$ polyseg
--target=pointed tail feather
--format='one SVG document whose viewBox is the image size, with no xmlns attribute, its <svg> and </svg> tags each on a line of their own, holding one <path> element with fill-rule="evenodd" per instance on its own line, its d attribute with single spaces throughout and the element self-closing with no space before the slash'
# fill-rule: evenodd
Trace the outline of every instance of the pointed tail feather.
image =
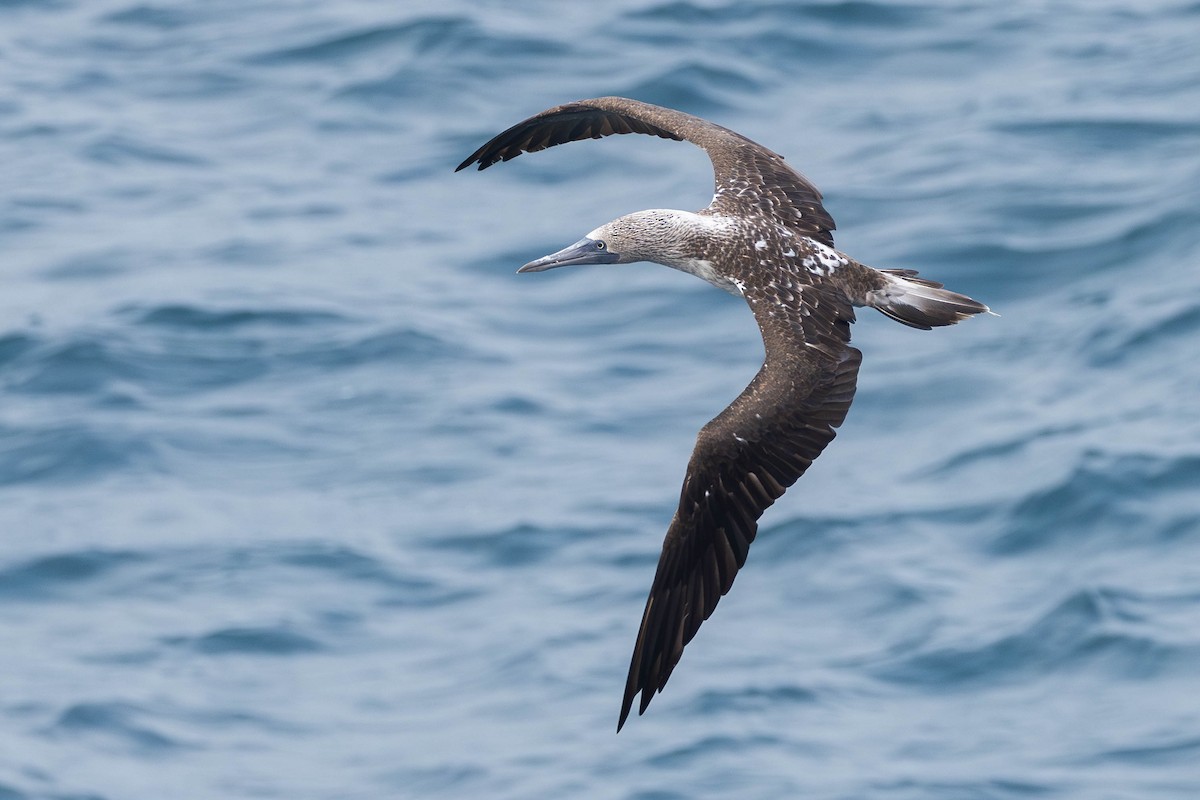
<svg viewBox="0 0 1200 800">
<path fill-rule="evenodd" d="M 904 269 L 878 270 L 886 279 L 886 285 L 867 294 L 868 305 L 905 325 L 926 330 L 936 327 L 954 324 L 971 316 L 990 311 L 987 306 L 961 294 L 942 288 L 943 284 L 917 277 L 916 271 Z"/>
</svg>

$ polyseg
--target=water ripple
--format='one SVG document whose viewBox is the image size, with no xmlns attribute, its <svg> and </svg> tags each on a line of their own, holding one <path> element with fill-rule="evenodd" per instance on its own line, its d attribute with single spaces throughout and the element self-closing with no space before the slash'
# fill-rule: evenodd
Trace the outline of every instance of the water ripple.
<svg viewBox="0 0 1200 800">
<path fill-rule="evenodd" d="M 283 627 L 222 628 L 197 637 L 189 638 L 167 637 L 163 643 L 174 646 L 185 645 L 202 654 L 215 655 L 245 654 L 250 655 L 289 656 L 320 651 L 325 648 L 316 640 Z"/>
<path fill-rule="evenodd" d="M 1200 762 L 1200 737 L 1186 737 L 1144 746 L 1108 750 L 1097 754 L 1090 760 L 1096 763 L 1115 761 L 1148 766 L 1177 764 L 1182 765 L 1194 765 Z"/>
<path fill-rule="evenodd" d="M 682 64 L 670 69 L 657 71 L 653 76 L 633 85 L 620 89 L 619 94 L 639 98 L 651 103 L 682 105 L 696 109 L 697 113 L 711 112 L 731 105 L 727 98 L 756 93 L 762 89 L 762 82 L 753 78 L 746 70 L 736 70 L 727 65 L 718 67 L 694 62 Z"/>
<path fill-rule="evenodd" d="M 160 455 L 152 444 L 136 433 L 78 424 L 66 424 L 35 428 L 13 428 L 0 424 L 0 486 L 34 483 L 55 485 L 72 484 L 94 479 L 116 471 L 154 471 Z"/>
<path fill-rule="evenodd" d="M 174 750 L 184 746 L 182 742 L 157 730 L 146 723 L 143 719 L 147 715 L 145 710 L 131 704 L 120 702 L 88 702 L 73 705 L 63 711 L 48 732 L 55 736 L 101 735 L 121 740 L 141 751 L 165 751 Z"/>
<path fill-rule="evenodd" d="M 644 763 L 648 766 L 673 769 L 692 768 L 711 757 L 713 753 L 720 753 L 726 756 L 766 747 L 773 748 L 782 744 L 783 740 L 778 736 L 762 734 L 745 736 L 721 735 L 702 737 L 680 746 L 668 746 L 645 758 Z"/>
<path fill-rule="evenodd" d="M 516 567 L 533 565 L 544 561 L 556 552 L 576 542 L 598 535 L 594 531 L 578 530 L 565 530 L 560 527 L 550 529 L 528 525 L 519 525 L 508 529 L 480 534 L 443 536 L 429 542 L 428 546 L 433 549 L 460 553 L 489 566 L 504 567 Z"/>
<path fill-rule="evenodd" d="M 182 28 L 194 22 L 196 17 L 184 9 L 147 5 L 137 5 L 104 15 L 101 19 L 105 23 L 143 27 L 164 31 L 175 30 Z"/>
<path fill-rule="evenodd" d="M 1189 140 L 1194 139 L 1200 131 L 1200 122 L 1193 121 L 1113 118 L 1109 119 L 1040 119 L 1036 121 L 1017 121 L 998 123 L 997 128 L 1004 133 L 1035 138 L 1041 142 L 1051 141 L 1077 152 L 1081 146 L 1099 151 L 1114 151 L 1125 153 L 1132 149 L 1151 146 L 1182 137 Z"/>
<path fill-rule="evenodd" d="M 1118 326 L 1108 325 L 1098 329 L 1087 345 L 1092 364 L 1099 366 L 1120 365 L 1147 358 L 1152 350 L 1172 341 L 1195 338 L 1200 331 L 1200 305 L 1191 304 L 1183 307 L 1139 309 L 1139 316 L 1128 320 L 1127 324 Z"/>
<path fill-rule="evenodd" d="M 0 595 L 10 601 L 55 598 L 66 592 L 84 588 L 86 584 L 110 576 L 116 571 L 126 566 L 143 562 L 145 558 L 140 554 L 128 551 L 106 551 L 98 550 L 49 555 L 14 565 L 0 570 Z"/>
<path fill-rule="evenodd" d="M 168 305 L 146 309 L 127 308 L 117 314 L 133 324 L 122 329 L 76 331 L 60 337 L 20 330 L 0 337 L 0 380 L 12 391 L 41 395 L 104 396 L 123 386 L 134 386 L 153 394 L 166 396 L 225 388 L 251 382 L 282 371 L 345 370 L 369 364 L 408 363 L 451 356 L 471 357 L 470 350 L 423 331 L 405 326 L 367 329 L 344 315 L 321 310 L 293 309 L 214 309 L 188 305 Z"/>
<path fill-rule="evenodd" d="M 129 135 L 103 135 L 84 149 L 84 156 L 90 160 L 114 166 L 122 166 L 137 162 L 162 166 L 201 167 L 210 165 L 208 160 L 196 154 L 183 151 L 177 148 L 151 142 Z"/>
<path fill-rule="evenodd" d="M 1189 507 L 1188 495 L 1200 479 L 1200 456 L 1161 457 L 1157 456 L 1109 456 L 1090 451 L 1070 473 L 1057 481 L 1050 482 L 1017 501 L 1011 510 L 1010 521 L 991 544 L 991 551 L 999 555 L 1010 555 L 1071 543 L 1074 547 L 1090 540 L 1128 546 L 1149 545 L 1175 536 L 1181 519 L 1197 520 L 1194 509 Z M 1152 528 L 1141 524 L 1143 506 L 1153 499 L 1159 504 L 1161 524 Z"/>
<path fill-rule="evenodd" d="M 251 63 L 272 64 L 285 64 L 291 62 L 312 62 L 335 61 L 385 51 L 389 56 L 399 51 L 420 55 L 454 40 L 465 41 L 477 40 L 479 36 L 477 28 L 470 20 L 461 17 L 448 16 L 436 18 L 427 17 L 406 23 L 391 25 L 380 25 L 321 37 L 306 44 L 265 52 L 250 58 Z"/>
<path fill-rule="evenodd" d="M 869 2 L 865 0 L 844 0 L 840 2 L 815 3 L 802 5 L 776 2 L 756 3 L 748 7 L 738 3 L 704 5 L 686 0 L 670 0 L 670 2 L 656 3 L 628 13 L 628 18 L 691 25 L 713 30 L 732 23 L 755 23 L 756 33 L 776 25 L 811 23 L 815 20 L 837 25 L 893 27 L 918 24 L 931 11 L 928 7 L 914 4 Z"/>
<path fill-rule="evenodd" d="M 816 691 L 796 685 L 781 685 L 772 687 L 749 687 L 736 689 L 708 690 L 699 694 L 693 702 L 689 704 L 689 713 L 701 718 L 724 715 L 729 712 L 746 713 L 754 713 L 778 709 L 782 707 L 814 703 L 820 695 Z"/>
<path fill-rule="evenodd" d="M 299 309 L 268 309 L 256 308 L 234 309 L 216 309 L 185 305 L 166 305 L 147 309 L 129 308 L 121 311 L 131 315 L 136 324 L 200 330 L 222 329 L 256 325 L 269 326 L 299 327 L 349 322 L 349 318 L 334 312 Z"/>
<path fill-rule="evenodd" d="M 1060 788 L 1052 784 L 1040 783 L 1022 780 L 986 779 L 956 782 L 946 781 L 905 779 L 892 782 L 877 784 L 874 788 L 888 798 L 911 798 L 917 800 L 933 797 L 960 798 L 972 800 L 1004 800 L 1053 796 L 1062 794 Z"/>
<path fill-rule="evenodd" d="M 1111 596 L 1107 591 L 1083 590 L 1070 596 L 1022 630 L 973 647 L 945 647 L 924 650 L 907 657 L 871 668 L 874 676 L 890 682 L 920 685 L 933 689 L 950 686 L 996 685 L 1014 681 L 1026 681 L 1060 672 L 1078 673 L 1083 670 L 1096 670 L 1124 680 L 1143 680 L 1172 671 L 1184 670 L 1200 653 L 1200 641 L 1180 643 L 1165 642 L 1114 611 Z"/>
</svg>

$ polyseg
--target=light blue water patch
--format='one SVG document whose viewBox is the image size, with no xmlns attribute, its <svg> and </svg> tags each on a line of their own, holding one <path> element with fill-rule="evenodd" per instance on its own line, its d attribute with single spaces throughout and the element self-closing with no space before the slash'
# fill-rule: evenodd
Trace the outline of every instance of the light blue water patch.
<svg viewBox="0 0 1200 800">
<path fill-rule="evenodd" d="M 211 798 L 884 798 L 891 800 L 1186 798 L 1200 795 L 1200 405 L 1200 283 L 1200 6 L 1189 2 L 1036 4 L 622 0 L 611 4 L 480 3 L 58 1 L 0 5 L 0 800 Z M 514 275 L 516 267 L 638 208 L 702 208 L 712 195 L 707 158 L 687 145 L 636 135 L 570 144 L 477 173 L 452 169 L 491 135 L 557 102 L 618 93 L 704 115 L 778 151 L 823 189 L 840 248 L 875 267 L 910 268 L 988 303 L 1000 314 L 932 333 L 905 329 L 866 309 L 853 330 L 864 357 L 855 404 L 831 447 L 764 518 L 746 566 L 646 714 L 613 733 L 638 622 L 696 432 L 746 386 L 763 356 L 757 328 L 741 301 L 678 273 L 645 264 Z"/>
</svg>

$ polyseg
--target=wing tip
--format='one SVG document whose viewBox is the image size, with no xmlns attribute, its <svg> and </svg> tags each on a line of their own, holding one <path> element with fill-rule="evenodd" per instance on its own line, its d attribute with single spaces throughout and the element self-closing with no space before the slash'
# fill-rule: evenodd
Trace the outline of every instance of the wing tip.
<svg viewBox="0 0 1200 800">
<path fill-rule="evenodd" d="M 623 700 L 616 731 L 619 734 L 627 721 L 631 712 L 633 703 L 633 699 L 636 695 L 636 691 L 632 694 L 627 694 Z"/>
<path fill-rule="evenodd" d="M 490 161 L 483 157 L 483 150 L 481 149 L 474 153 L 458 165 L 453 171 L 457 173 L 478 162 L 478 170 L 484 170 L 494 162 L 494 159 Z"/>
</svg>

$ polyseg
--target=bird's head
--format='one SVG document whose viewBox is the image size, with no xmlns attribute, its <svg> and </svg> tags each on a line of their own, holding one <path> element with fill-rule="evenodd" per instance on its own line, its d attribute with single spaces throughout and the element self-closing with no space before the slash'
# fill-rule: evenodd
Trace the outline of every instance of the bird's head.
<svg viewBox="0 0 1200 800">
<path fill-rule="evenodd" d="M 519 269 L 520 273 L 542 271 L 565 266 L 596 264 L 630 263 L 640 261 L 662 261 L 664 255 L 673 250 L 671 246 L 678 237 L 678 221 L 675 215 L 684 213 L 650 209 L 623 216 L 597 228 L 569 247 L 526 264 Z"/>
</svg>

